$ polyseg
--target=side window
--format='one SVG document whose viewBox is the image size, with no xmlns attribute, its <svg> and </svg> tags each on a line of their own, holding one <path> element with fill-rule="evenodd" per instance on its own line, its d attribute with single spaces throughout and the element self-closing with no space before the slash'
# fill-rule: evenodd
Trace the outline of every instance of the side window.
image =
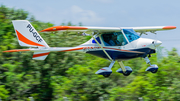
<svg viewBox="0 0 180 101">
<path fill-rule="evenodd" d="M 100 38 L 98 37 L 95 39 L 101 44 Z M 96 43 L 96 42 L 93 38 L 92 43 Z"/>
<path fill-rule="evenodd" d="M 111 38 L 112 35 L 109 33 L 104 33 L 103 35 L 102 33 L 102 38 L 105 46 L 111 46 L 109 42 Z"/>
<path fill-rule="evenodd" d="M 102 37 L 103 41 L 105 46 L 122 46 L 127 44 L 127 42 L 122 33 L 123 32 L 109 32 L 107 33 L 108 32 L 104 33 L 103 32 Z"/>
<path fill-rule="evenodd" d="M 128 43 L 124 36 L 122 32 L 116 32 L 117 34 L 117 40 L 122 44 L 119 46 L 123 46 L 127 44 Z"/>
</svg>

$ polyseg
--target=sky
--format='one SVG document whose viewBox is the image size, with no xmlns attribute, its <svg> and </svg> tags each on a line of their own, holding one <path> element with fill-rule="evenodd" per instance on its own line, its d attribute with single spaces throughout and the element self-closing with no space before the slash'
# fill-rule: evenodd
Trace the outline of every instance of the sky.
<svg viewBox="0 0 180 101">
<path fill-rule="evenodd" d="M 178 28 L 174 30 L 164 31 L 157 31 L 155 35 L 149 32 L 148 35 L 143 35 L 142 37 L 161 40 L 164 50 L 170 51 L 174 46 L 178 50 L 179 55 L 180 53 L 180 8 L 179 3 L 180 5 L 180 0 L 0 0 L 0 4 L 2 4 L 8 7 L 18 9 L 22 9 L 28 12 L 35 17 L 39 21 L 55 23 L 53 24 L 58 25 L 62 23 L 66 23 L 70 22 L 75 25 L 77 25 L 81 22 L 85 26 L 111 27 L 132 27 L 153 26 L 175 26 Z"/>
</svg>

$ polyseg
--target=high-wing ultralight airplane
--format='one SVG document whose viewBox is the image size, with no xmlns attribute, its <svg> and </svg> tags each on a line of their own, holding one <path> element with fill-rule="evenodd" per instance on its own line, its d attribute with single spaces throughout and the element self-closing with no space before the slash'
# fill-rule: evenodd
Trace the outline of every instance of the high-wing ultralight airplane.
<svg viewBox="0 0 180 101">
<path fill-rule="evenodd" d="M 109 67 L 105 67 L 100 69 L 95 73 L 101 75 L 105 77 L 109 77 L 112 72 L 111 68 L 112 68 L 116 60 L 117 60 L 121 68 L 119 68 L 116 72 L 122 73 L 123 75 L 127 76 L 131 74 L 132 70 L 129 66 L 124 66 L 122 61 L 140 57 L 144 58 L 147 64 L 150 64 L 150 66 L 145 70 L 147 71 L 151 71 L 149 72 L 155 73 L 159 70 L 157 65 L 152 65 L 151 64 L 149 59 L 150 55 L 156 52 L 155 49 L 162 44 L 162 42 L 157 40 L 144 38 L 139 37 L 143 34 L 146 34 L 146 32 L 150 32 L 155 34 L 156 31 L 169 30 L 177 28 L 174 26 L 164 26 L 142 27 L 93 27 L 71 26 L 57 26 L 48 28 L 41 31 L 40 32 L 62 31 L 67 32 L 83 32 L 82 36 L 83 35 L 90 35 L 93 37 L 88 41 L 78 46 L 74 47 L 49 47 L 48 45 L 38 33 L 35 29 L 30 23 L 29 21 L 25 20 L 14 20 L 13 23 L 14 28 L 20 45 L 22 46 L 31 47 L 27 49 L 18 49 L 3 51 L 6 52 L 15 52 L 30 51 L 34 52 L 33 57 L 33 59 L 40 60 L 44 60 L 48 55 L 51 51 L 65 52 L 70 51 L 76 51 L 88 53 L 97 56 L 107 59 L 111 61 Z M 86 34 L 87 32 L 91 32 L 91 34 Z M 140 32 L 139 36 L 136 32 Z"/>
</svg>

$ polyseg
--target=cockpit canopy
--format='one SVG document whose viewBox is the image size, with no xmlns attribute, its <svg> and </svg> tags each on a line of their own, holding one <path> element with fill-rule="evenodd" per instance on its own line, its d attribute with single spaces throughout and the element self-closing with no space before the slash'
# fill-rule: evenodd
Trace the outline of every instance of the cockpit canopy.
<svg viewBox="0 0 180 101">
<path fill-rule="evenodd" d="M 105 46 L 123 46 L 133 41 L 138 39 L 139 38 L 141 37 L 132 29 L 123 29 L 119 32 L 106 32 L 102 33 L 102 39 L 104 43 Z"/>
</svg>

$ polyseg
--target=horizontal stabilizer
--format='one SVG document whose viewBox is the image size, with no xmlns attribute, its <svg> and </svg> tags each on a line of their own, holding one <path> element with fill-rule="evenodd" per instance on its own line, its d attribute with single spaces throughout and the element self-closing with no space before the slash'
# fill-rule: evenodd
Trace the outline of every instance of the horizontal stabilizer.
<svg viewBox="0 0 180 101">
<path fill-rule="evenodd" d="M 33 51 L 31 52 L 35 51 L 37 52 L 34 52 L 33 57 L 33 59 L 38 60 L 45 60 L 45 59 L 48 55 L 50 52 L 51 51 L 43 51 L 30 49 L 13 49 L 15 50 L 11 50 L 3 51 L 4 52 L 18 52 L 31 51 Z"/>
<path fill-rule="evenodd" d="M 33 59 L 38 60 L 45 60 L 48 55 L 50 52 L 51 51 L 42 51 L 40 52 L 34 52 L 33 57 Z"/>
<path fill-rule="evenodd" d="M 15 49 L 11 50 L 3 51 L 4 52 L 21 52 L 26 51 L 30 51 L 30 49 Z"/>
</svg>

